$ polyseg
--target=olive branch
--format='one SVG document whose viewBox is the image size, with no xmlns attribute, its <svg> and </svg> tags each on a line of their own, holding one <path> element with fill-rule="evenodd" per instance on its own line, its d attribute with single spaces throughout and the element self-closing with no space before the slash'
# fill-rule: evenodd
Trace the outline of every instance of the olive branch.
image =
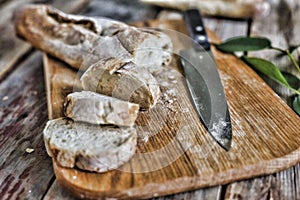
<svg viewBox="0 0 300 200">
<path fill-rule="evenodd" d="M 257 71 L 263 74 L 287 88 L 291 90 L 294 93 L 292 107 L 297 114 L 300 115 L 300 79 L 296 76 L 290 73 L 281 71 L 276 65 L 269 61 L 265 59 L 254 57 L 247 56 L 247 53 L 251 51 L 268 50 L 274 50 L 279 52 L 281 56 L 287 56 L 292 64 L 297 70 L 300 75 L 300 69 L 299 64 L 293 55 L 293 54 L 300 46 L 300 45 L 292 46 L 287 49 L 283 49 L 276 47 L 274 47 L 269 39 L 264 37 L 246 37 L 243 36 L 231 38 L 227 40 L 220 44 L 213 44 L 217 49 L 225 53 L 234 54 L 238 52 L 245 52 L 245 54 L 240 57 L 243 61 L 256 71 Z"/>
</svg>

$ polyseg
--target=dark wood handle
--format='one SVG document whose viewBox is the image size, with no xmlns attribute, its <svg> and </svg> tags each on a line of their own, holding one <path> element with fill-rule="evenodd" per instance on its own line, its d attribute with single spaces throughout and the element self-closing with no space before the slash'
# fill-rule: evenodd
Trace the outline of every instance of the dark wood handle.
<svg viewBox="0 0 300 200">
<path fill-rule="evenodd" d="M 210 50 L 210 44 L 208 41 L 208 39 L 203 22 L 199 11 L 197 10 L 199 9 L 191 9 L 184 11 L 183 16 L 184 14 L 184 19 L 187 25 L 187 29 L 188 29 L 190 35 L 195 42 L 201 46 L 195 45 L 195 49 L 198 50 Z"/>
</svg>

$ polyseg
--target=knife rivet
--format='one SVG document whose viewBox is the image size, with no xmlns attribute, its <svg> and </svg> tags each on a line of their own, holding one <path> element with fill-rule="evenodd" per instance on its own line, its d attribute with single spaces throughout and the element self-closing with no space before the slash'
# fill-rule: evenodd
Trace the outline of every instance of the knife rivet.
<svg viewBox="0 0 300 200">
<path fill-rule="evenodd" d="M 200 32 L 203 31 L 203 27 L 201 26 L 197 26 L 195 27 L 196 31 Z"/>
<path fill-rule="evenodd" d="M 201 41 L 205 41 L 206 39 L 206 37 L 201 35 L 199 37 L 198 35 L 198 40 Z"/>
</svg>

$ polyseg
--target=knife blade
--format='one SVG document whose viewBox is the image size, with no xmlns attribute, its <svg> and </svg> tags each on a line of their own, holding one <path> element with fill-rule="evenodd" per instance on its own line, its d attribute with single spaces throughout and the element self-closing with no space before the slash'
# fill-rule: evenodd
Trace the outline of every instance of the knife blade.
<svg viewBox="0 0 300 200">
<path fill-rule="evenodd" d="M 203 22 L 200 13 L 197 9 L 190 9 L 184 12 L 184 18 L 190 35 L 195 42 L 193 46 L 188 49 L 184 49 L 180 51 L 180 59 L 189 91 L 193 104 L 200 119 L 210 134 L 219 145 L 228 151 L 231 147 L 232 131 L 231 121 L 225 94 L 213 56 Z"/>
</svg>

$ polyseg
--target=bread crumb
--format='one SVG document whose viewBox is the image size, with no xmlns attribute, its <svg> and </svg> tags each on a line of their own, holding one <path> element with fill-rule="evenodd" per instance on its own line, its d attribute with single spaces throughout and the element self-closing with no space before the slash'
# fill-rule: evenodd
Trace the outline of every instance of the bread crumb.
<svg viewBox="0 0 300 200">
<path fill-rule="evenodd" d="M 141 140 L 145 143 L 147 143 L 149 139 L 149 136 L 147 135 Z"/>
<path fill-rule="evenodd" d="M 26 148 L 25 152 L 26 150 L 26 154 L 27 153 L 31 154 L 32 152 L 33 154 L 34 150 L 33 148 Z"/>
<path fill-rule="evenodd" d="M 9 99 L 8 96 L 5 96 L 1 99 L 4 101 L 8 100 Z"/>
<path fill-rule="evenodd" d="M 170 99 L 166 101 L 168 101 L 168 103 L 172 103 L 175 102 L 171 99 Z"/>
<path fill-rule="evenodd" d="M 158 193 L 154 193 L 153 196 L 154 197 L 158 197 L 160 195 Z"/>
</svg>

